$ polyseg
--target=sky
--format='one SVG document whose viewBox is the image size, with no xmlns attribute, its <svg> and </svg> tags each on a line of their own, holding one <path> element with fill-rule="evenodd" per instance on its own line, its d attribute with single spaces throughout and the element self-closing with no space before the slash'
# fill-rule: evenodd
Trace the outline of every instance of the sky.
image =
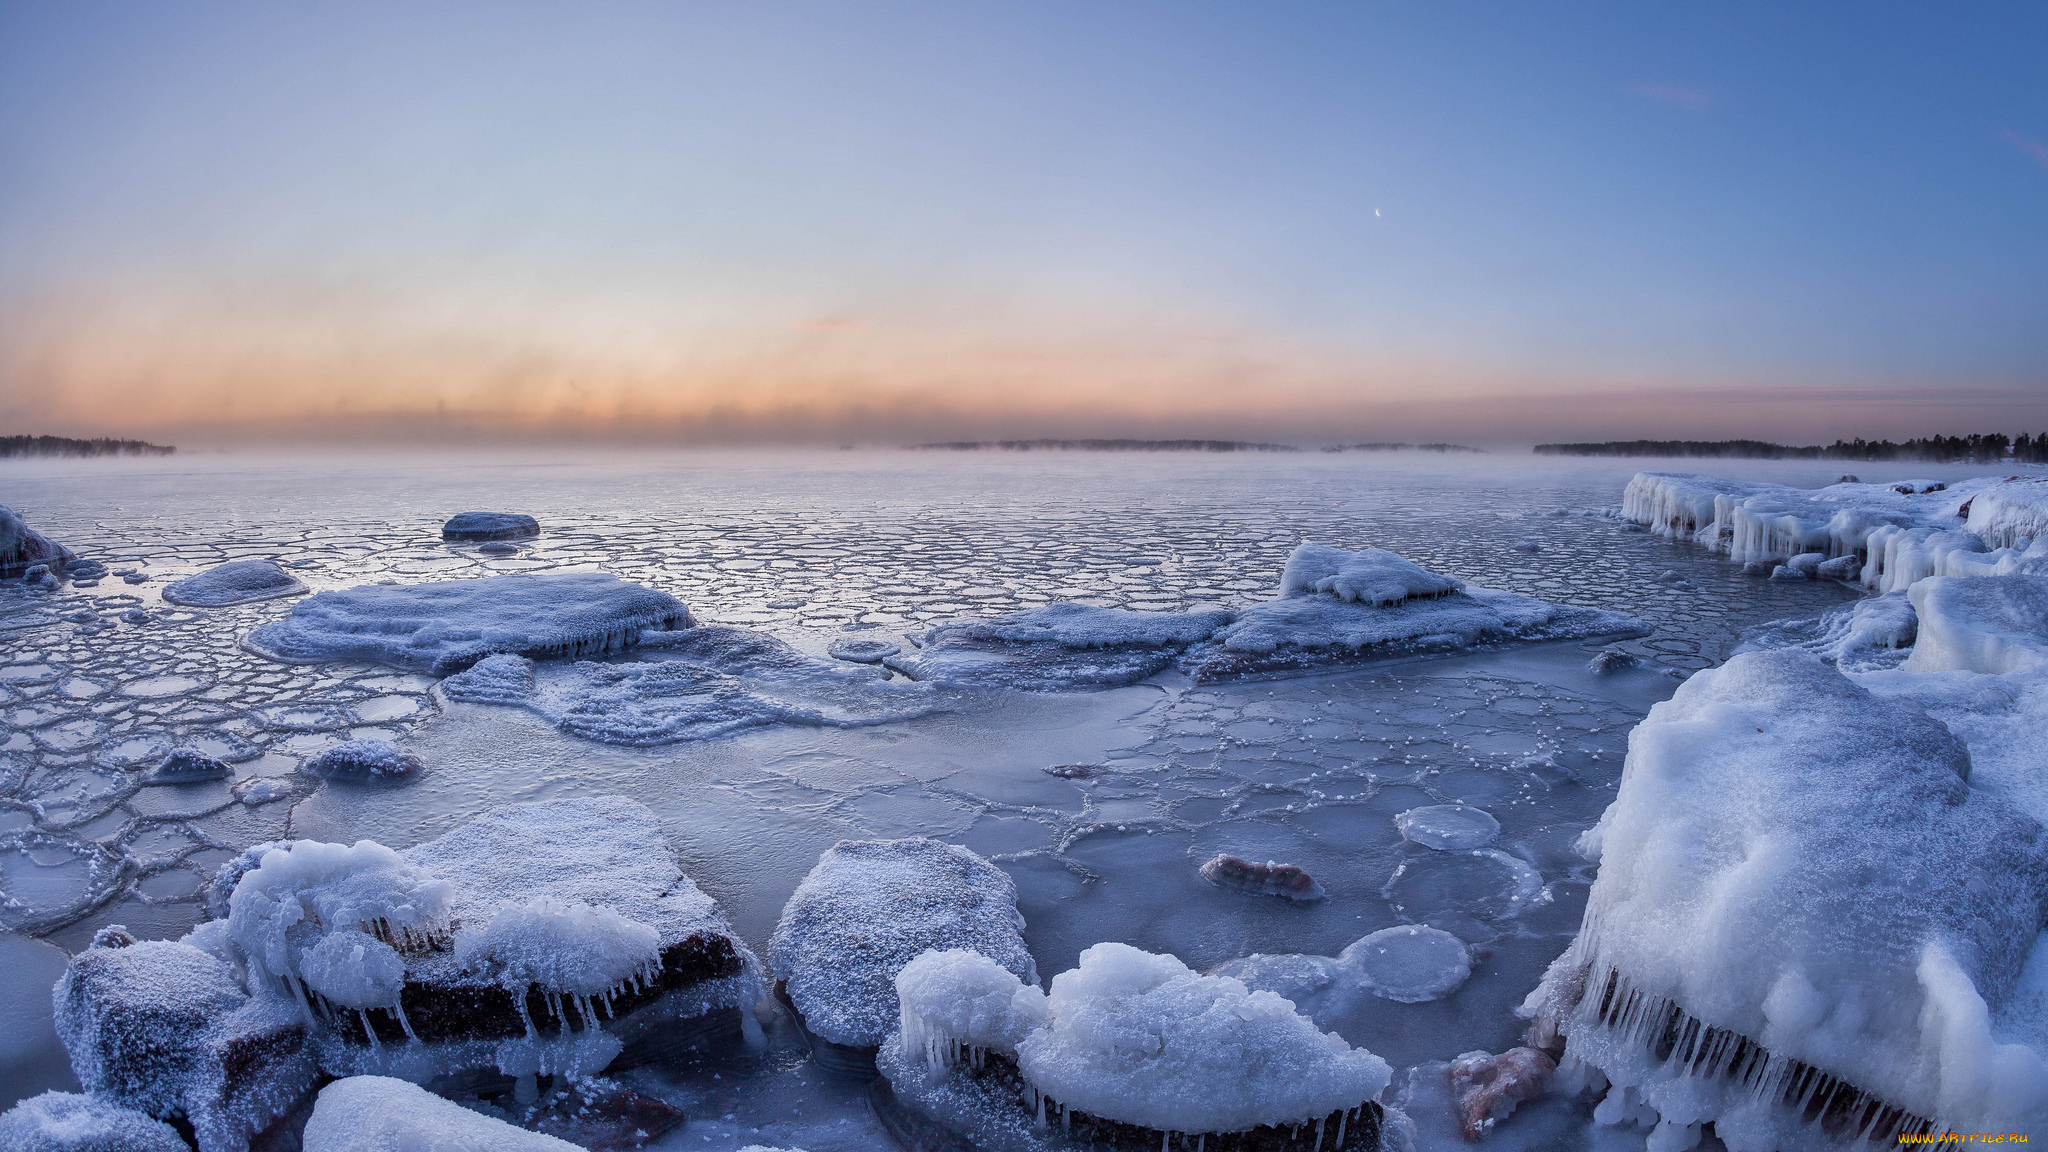
<svg viewBox="0 0 2048 1152">
<path fill-rule="evenodd" d="M 421 2 L 0 0 L 0 432 L 143 436 L 185 443 L 268 441 L 910 442 L 1003 436 L 1204 436 L 1301 442 L 1753 437 L 1780 441 L 2048 429 L 2048 6 L 2040 3 L 1437 3 L 980 0 L 969 3 Z"/>
</svg>

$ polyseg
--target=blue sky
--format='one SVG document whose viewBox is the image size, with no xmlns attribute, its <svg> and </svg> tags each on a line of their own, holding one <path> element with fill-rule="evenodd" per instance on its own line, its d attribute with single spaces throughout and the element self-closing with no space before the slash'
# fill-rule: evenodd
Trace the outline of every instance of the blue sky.
<svg viewBox="0 0 2048 1152">
<path fill-rule="evenodd" d="M 2048 427 L 2048 12 L 2041 4 L 724 4 L 40 3 L 0 2 L 0 421 L 24 431 L 131 431 L 206 437 L 434 435 L 452 428 L 510 435 L 913 439 L 929 434 L 1189 434 L 1323 438 L 1749 435 L 1793 439 Z"/>
</svg>

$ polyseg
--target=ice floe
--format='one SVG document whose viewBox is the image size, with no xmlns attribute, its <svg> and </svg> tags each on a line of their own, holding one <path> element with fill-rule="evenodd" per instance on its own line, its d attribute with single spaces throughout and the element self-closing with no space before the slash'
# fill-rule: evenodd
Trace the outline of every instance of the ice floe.
<svg viewBox="0 0 2048 1152">
<path fill-rule="evenodd" d="M 1437 850 L 1466 850 L 1479 848 L 1492 842 L 1499 834 L 1500 824 L 1491 814 L 1480 808 L 1463 804 L 1442 804 L 1423 806 L 1403 811 L 1394 817 L 1394 824 L 1404 839 Z"/>
<path fill-rule="evenodd" d="M 673 597 L 603 572 L 506 575 L 413 585 L 371 585 L 319 593 L 294 605 L 289 618 L 259 627 L 243 641 L 253 652 L 281 662 L 304 664 L 338 661 L 368 661 L 408 671 L 445 675 L 465 669 L 491 654 L 510 653 L 536 658 L 583 657 L 623 651 L 641 643 L 645 634 L 686 628 L 692 623 L 688 609 Z"/>
<path fill-rule="evenodd" d="M 1134 683 L 1169 667 L 1186 648 L 1208 638 L 1234 617 L 1222 610 L 1185 613 L 1143 612 L 1063 602 L 993 618 L 950 623 L 925 631 L 916 650 L 885 658 L 885 665 L 914 679 L 987 687 L 1004 687 L 1038 691 L 1070 691 L 1107 688 Z"/>
<path fill-rule="evenodd" d="M 812 1035 L 838 1046 L 870 1049 L 880 1044 L 899 1019 L 897 973 L 913 958 L 930 950 L 971 949 L 1035 986 L 1038 972 L 1020 934 L 1025 922 L 1016 907 L 1017 887 L 1006 873 L 967 849 L 922 837 L 895 840 L 843 841 L 826 851 L 787 902 L 771 941 L 769 957 L 780 986 Z"/>
<path fill-rule="evenodd" d="M 656 633 L 642 658 L 614 663 L 588 662 L 540 665 L 517 655 L 493 655 L 443 682 L 443 690 L 451 701 L 525 707 L 570 734 L 606 743 L 649 746 L 720 737 L 762 726 L 858 727 L 912 718 L 943 706 L 930 686 L 889 682 L 885 670 L 810 657 L 766 634 L 728 626 L 703 625 L 671 633 Z"/>
<path fill-rule="evenodd" d="M 194 576 L 166 585 L 161 593 L 168 603 L 190 607 L 215 608 L 306 593 L 307 586 L 271 559 L 246 559 L 223 563 Z"/>
</svg>

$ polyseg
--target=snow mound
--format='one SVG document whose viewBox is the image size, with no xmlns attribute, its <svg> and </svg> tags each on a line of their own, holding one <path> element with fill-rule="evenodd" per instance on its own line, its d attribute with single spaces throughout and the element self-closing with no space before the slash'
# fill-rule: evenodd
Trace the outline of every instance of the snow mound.
<svg viewBox="0 0 2048 1152">
<path fill-rule="evenodd" d="M 976 1064 L 988 1050 L 1014 1056 L 1018 1044 L 1031 1032 L 1050 1023 L 1050 1010 L 1044 991 L 976 950 L 949 949 L 924 952 L 900 969 L 894 981 L 900 1009 L 901 1037 L 906 1051 L 922 1053 L 925 1064 L 936 1071 L 950 1068 L 964 1056 Z"/>
<path fill-rule="evenodd" d="M 925 838 L 842 842 L 827 850 L 789 899 L 770 943 L 769 961 L 808 1030 L 832 1043 L 855 1047 L 878 1046 L 900 1018 L 897 977 L 908 961 L 930 950 L 969 949 L 1035 986 L 1039 975 L 1020 934 L 1025 921 L 1016 909 L 1016 885 L 1007 874 L 968 849 Z"/>
<path fill-rule="evenodd" d="M 519 656 L 491 656 L 442 683 L 450 700 L 525 707 L 565 732 L 590 740 L 629 746 L 649 746 L 722 737 L 751 728 L 777 724 L 848 728 L 890 722 L 925 714 L 939 706 L 930 687 L 890 683 L 881 669 L 809 657 L 774 637 L 732 626 L 704 625 L 681 631 L 651 634 L 644 639 L 645 658 L 615 663 L 579 662 L 572 666 L 541 669 Z"/>
<path fill-rule="evenodd" d="M 295 993 L 306 980 L 301 961 L 330 934 L 351 942 L 362 936 L 417 952 L 446 942 L 450 936 L 455 884 L 411 863 L 389 848 L 365 839 L 350 847 L 300 839 L 264 851 L 256 867 L 241 874 L 228 901 L 228 932 L 252 976 L 282 991 Z M 384 1005 L 397 1004 L 397 988 L 391 984 Z"/>
<path fill-rule="evenodd" d="M 1447 931 L 1416 925 L 1402 925 L 1376 931 L 1346 947 L 1337 958 L 1339 967 L 1356 973 L 1363 984 L 1378 996 L 1401 1003 L 1420 1003 L 1443 998 L 1461 986 L 1470 975 L 1470 955 L 1463 941 Z"/>
<path fill-rule="evenodd" d="M 580 657 L 621 651 L 640 644 L 644 634 L 686 628 L 692 623 L 687 607 L 670 595 L 624 581 L 603 572 L 506 575 L 408 586 L 371 585 L 319 593 L 296 604 L 288 618 L 258 628 L 243 641 L 255 653 L 287 664 L 358 660 L 443 676 L 462 670 L 495 653 L 514 653 L 533 658 Z"/>
<path fill-rule="evenodd" d="M 97 1097 L 52 1091 L 22 1101 L 0 1116 L 0 1147 L 12 1152 L 190 1152 L 189 1146 L 169 1124 Z"/>
<path fill-rule="evenodd" d="M 1429 571 L 1388 550 L 1373 548 L 1351 551 L 1305 542 L 1291 554 L 1282 573 L 1281 592 L 1282 597 L 1325 593 L 1344 601 L 1384 608 L 1407 600 L 1443 597 L 1464 588 L 1461 582 Z"/>
<path fill-rule="evenodd" d="M 2048 576 L 2009 575 L 1977 579 L 1934 577 L 1915 582 L 1908 594 L 1919 622 L 1917 640 L 1903 668 L 1910 672 L 1937 672 L 1957 669 L 1998 676 L 2048 665 Z"/>
<path fill-rule="evenodd" d="M 1480 848 L 1494 840 L 1499 835 L 1500 823 L 1484 809 L 1458 803 L 1424 806 L 1404 811 L 1394 816 L 1394 824 L 1404 839 L 1436 850 L 1464 850 Z"/>
<path fill-rule="evenodd" d="M 1130 685 L 1167 668 L 1183 650 L 1209 637 L 1234 617 L 1222 610 L 1188 613 L 1144 612 L 1063 602 L 992 618 L 944 624 L 924 632 L 919 649 L 883 659 L 885 665 L 915 680 L 1039 691 L 1078 691 Z"/>
<path fill-rule="evenodd" d="M 304 771 L 326 779 L 356 782 L 387 782 L 406 778 L 418 772 L 423 767 L 419 757 L 389 741 L 376 738 L 360 738 L 340 743 L 325 750 L 306 764 Z"/>
<path fill-rule="evenodd" d="M 1264 1125 L 1312 1123 L 1376 1099 L 1392 1075 L 1386 1062 L 1318 1029 L 1287 1001 L 1270 993 L 1249 991 L 1238 979 L 1197 975 L 1173 956 L 1150 954 L 1124 944 L 1099 943 L 1083 951 L 1078 968 L 1054 977 L 1047 999 L 1052 1021 L 1017 1044 L 1017 1066 L 1026 1080 L 1046 1096 L 1091 1115 L 1168 1132 L 1236 1132 Z"/>
<path fill-rule="evenodd" d="M 1200 874 L 1216 886 L 1254 893 L 1278 896 L 1297 902 L 1311 902 L 1324 898 L 1326 892 L 1306 871 L 1294 865 L 1268 861 L 1263 864 L 1222 852 L 1200 866 Z"/>
<path fill-rule="evenodd" d="M 322 1090 L 304 1131 L 303 1152 L 581 1152 L 578 1146 L 549 1135 L 527 1131 L 444 1099 L 403 1080 L 379 1076 L 358 1076 L 335 1081 Z"/>
<path fill-rule="evenodd" d="M 22 518 L 9 507 L 0 504 L 0 577 L 24 576 L 29 568 L 36 565 L 60 569 L 74 557 L 71 551 L 28 527 Z"/>
<path fill-rule="evenodd" d="M 537 537 L 540 533 L 540 527 L 536 519 L 529 515 L 512 513 L 471 511 L 457 514 L 445 522 L 442 531 L 444 539 L 472 541 L 496 541 Z"/>
<path fill-rule="evenodd" d="M 1640 621 L 1613 612 L 1565 606 L 1514 594 L 1470 587 L 1432 574 L 1377 548 L 1353 553 L 1304 543 L 1291 558 L 1281 597 L 1252 607 L 1187 653 L 1181 664 L 1199 684 L 1253 675 L 1315 671 L 1355 661 L 1468 650 L 1510 644 L 1642 634 L 1649 629 Z M 1332 557 L 1363 557 L 1355 571 Z"/>
<path fill-rule="evenodd" d="M 2011 478 L 2005 482 L 1979 491 L 1964 507 L 1967 517 L 1966 528 L 1982 538 L 1993 548 L 2024 548 L 2023 541 L 2048 539 L 2048 480 Z"/>
<path fill-rule="evenodd" d="M 473 970 L 492 969 L 514 984 L 537 984 L 573 994 L 593 996 L 629 982 L 651 979 L 660 968 L 660 935 L 654 929 L 606 908 L 544 896 L 526 903 L 502 905 L 486 925 L 464 935 L 459 942 L 459 962 Z"/>
<path fill-rule="evenodd" d="M 223 563 L 192 577 L 166 585 L 161 592 L 165 601 L 181 606 L 213 608 L 301 594 L 309 590 L 302 582 L 285 571 L 274 560 L 248 559 Z"/>
<path fill-rule="evenodd" d="M 1617 798 L 1580 847 L 1600 864 L 1579 935 L 1523 1006 L 1536 1039 L 1563 1034 L 1568 1058 L 1596 1068 L 1612 1083 L 1610 1111 L 1646 1104 L 1677 1130 L 1709 1120 L 1734 1152 L 1814 1141 L 1800 1117 L 1818 1111 L 1837 1134 L 1873 1129 L 1880 1141 L 1923 1120 L 1958 1131 L 2026 1131 L 2048 1122 L 2048 1068 L 2039 1037 L 2020 1042 L 1993 1023 L 2012 999 L 2041 928 L 2048 881 L 2042 826 L 2006 800 L 1971 788 L 1972 760 L 1962 741 L 1906 697 L 1881 698 L 1808 652 L 1741 653 L 1720 668 L 1694 675 L 1635 729 Z"/>
</svg>

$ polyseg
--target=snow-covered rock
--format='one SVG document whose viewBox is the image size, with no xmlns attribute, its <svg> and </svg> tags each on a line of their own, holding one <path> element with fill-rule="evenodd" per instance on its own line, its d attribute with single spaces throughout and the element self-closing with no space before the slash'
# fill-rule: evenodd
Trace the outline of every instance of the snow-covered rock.
<svg viewBox="0 0 2048 1152">
<path fill-rule="evenodd" d="M 1063 602 L 997 617 L 944 624 L 924 632 L 918 649 L 885 658 L 885 665 L 915 680 L 1039 691 L 1074 691 L 1115 687 L 1134 683 L 1169 667 L 1183 650 L 1209 637 L 1233 618 L 1231 613 L 1221 610 L 1186 613 L 1128 611 Z"/>
<path fill-rule="evenodd" d="M 121 944 L 125 937 L 111 937 L 75 956 L 53 992 L 56 1025 L 81 1085 L 93 1096 L 162 1119 L 183 1116 L 191 1122 L 202 1152 L 241 1152 L 254 1136 L 290 1111 L 313 1087 L 315 1069 L 304 1048 L 308 1033 L 298 1013 L 276 1001 L 247 996 L 232 969 L 216 957 L 187 944 L 162 941 Z"/>
<path fill-rule="evenodd" d="M 1613 612 L 1565 606 L 1514 594 L 1460 585 L 1376 548 L 1354 553 L 1304 543 L 1290 560 L 1281 596 L 1246 610 L 1206 641 L 1190 649 L 1180 664 L 1199 684 L 1270 673 L 1309 672 L 1356 661 L 1460 651 L 1511 644 L 1641 634 L 1648 630 L 1642 622 Z"/>
<path fill-rule="evenodd" d="M 581 1152 L 579 1146 L 553 1136 L 531 1132 L 444 1099 L 404 1080 L 381 1076 L 357 1076 L 337 1080 L 322 1089 L 303 1133 L 303 1152 Z"/>
<path fill-rule="evenodd" d="M 762 995 L 758 964 L 710 899 L 682 874 L 652 812 L 630 800 L 602 797 L 511 806 L 483 814 L 439 838 L 400 853 L 366 840 L 350 846 L 296 840 L 270 848 L 240 878 L 229 901 L 227 937 L 258 989 L 299 1004 L 318 1025 L 314 1048 L 324 1071 L 337 1076 L 387 1072 L 418 1080 L 459 1070 L 492 1067 L 507 1075 L 593 1075 L 624 1053 L 623 1064 L 655 1060 L 713 1028 L 737 1034 L 739 1016 Z"/>
<path fill-rule="evenodd" d="M 443 676 L 462 670 L 495 653 L 514 653 L 532 658 L 583 657 L 622 651 L 640 644 L 645 634 L 687 628 L 692 621 L 686 607 L 670 595 L 598 571 L 508 575 L 414 585 L 371 585 L 319 593 L 294 605 L 290 617 L 255 629 L 243 642 L 254 653 L 289 664 L 357 660 Z"/>
<path fill-rule="evenodd" d="M 1524 1005 L 1536 1043 L 1564 1038 L 1567 1062 L 1596 1068 L 1612 1086 L 1604 1109 L 1622 1119 L 1645 1107 L 1678 1139 L 1708 1120 L 1733 1152 L 1841 1140 L 1869 1128 L 1880 1142 L 1927 1123 L 1957 1131 L 2029 1131 L 2048 1122 L 2048 1014 L 2028 1008 L 2048 886 L 2043 826 L 2010 801 L 1972 787 L 1972 756 L 1960 738 L 1913 701 L 1918 676 L 1894 671 L 1882 697 L 1805 651 L 1741 653 L 1720 668 L 1694 675 L 1635 729 L 1617 798 L 1580 846 L 1600 863 L 1579 936 Z"/>
<path fill-rule="evenodd" d="M 470 541 L 497 541 L 537 537 L 541 533 L 537 519 L 529 515 L 512 513 L 471 511 L 457 514 L 445 522 L 443 528 L 443 539 Z"/>
<path fill-rule="evenodd" d="M 1161 1146 L 1245 1132 L 1262 1147 L 1377 1149 L 1384 1111 L 1377 1100 L 1392 1075 L 1385 1061 L 1315 1027 L 1286 1000 L 1228 977 L 1197 975 L 1172 956 L 1150 954 L 1124 944 L 1102 943 L 1083 951 L 1078 968 L 1055 977 L 1041 1004 L 1034 986 L 1007 983 L 991 966 L 928 959 L 906 973 L 904 1014 L 915 1024 L 893 1034 L 877 1056 L 889 1090 L 875 1094 L 877 1115 L 894 1131 L 935 1124 L 953 1139 L 996 1152 L 1028 1152 L 1102 1140 L 1118 1147 Z M 943 1003 L 948 995 L 972 1003 L 950 1014 Z"/>
<path fill-rule="evenodd" d="M 742 628 L 706 624 L 686 630 L 646 635 L 642 658 L 611 663 L 587 662 L 541 668 L 521 656 L 490 656 L 443 682 L 443 691 L 453 701 L 525 707 L 571 735 L 611 744 L 647 746 L 721 737 L 750 728 L 773 725 L 851 728 L 908 719 L 940 706 L 931 686 L 890 682 L 882 669 L 807 656 L 780 640 Z"/>
<path fill-rule="evenodd" d="M 921 837 L 895 840 L 843 841 L 825 852 L 788 901 L 770 944 L 769 961 L 788 998 L 812 1034 L 830 1043 L 855 1049 L 878 1046 L 900 1019 L 897 974 L 915 957 L 932 950 L 971 949 L 1034 986 L 1039 976 L 1024 943 L 1015 882 L 1004 872 L 968 849 Z"/>
<path fill-rule="evenodd" d="M 42 565 L 46 572 L 51 568 L 60 569 L 74 557 L 71 551 L 30 528 L 19 515 L 5 505 L 0 505 L 0 578 L 23 577 L 32 566 Z"/>
<path fill-rule="evenodd" d="M 190 1152 L 189 1146 L 170 1124 L 100 1097 L 53 1091 L 23 1100 L 0 1116 L 0 1147 L 11 1152 Z"/>
<path fill-rule="evenodd" d="M 305 593 L 308 589 L 305 584 L 287 572 L 272 559 L 246 559 L 222 563 L 194 576 L 166 585 L 162 592 L 164 600 L 181 606 L 215 608 Z"/>
<path fill-rule="evenodd" d="M 325 779 L 364 783 L 388 783 L 404 779 L 419 772 L 423 765 L 418 756 L 390 741 L 377 738 L 360 738 L 343 742 L 327 748 L 305 764 L 304 771 Z"/>
</svg>

